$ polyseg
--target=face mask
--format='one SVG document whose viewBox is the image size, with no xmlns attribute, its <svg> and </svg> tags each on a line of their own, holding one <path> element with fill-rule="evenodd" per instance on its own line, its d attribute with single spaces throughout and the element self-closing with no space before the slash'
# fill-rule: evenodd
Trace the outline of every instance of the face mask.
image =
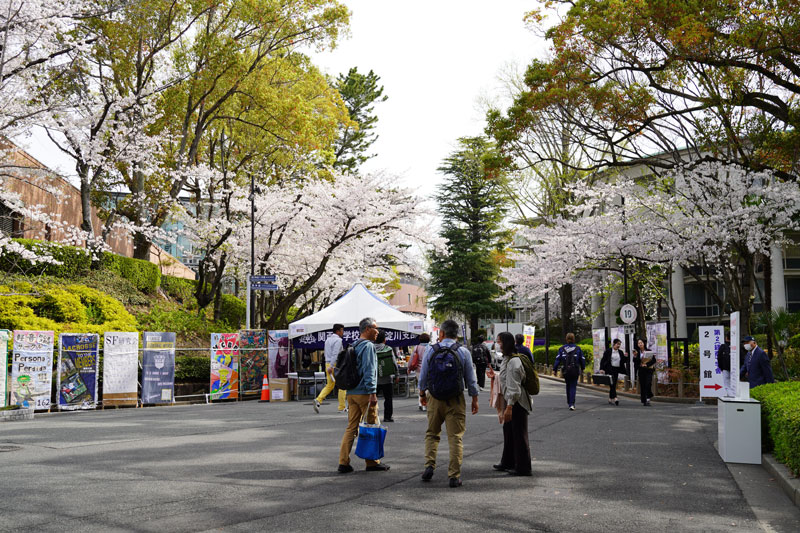
<svg viewBox="0 0 800 533">
<path fill-rule="evenodd" d="M 751 343 L 747 343 L 745 346 L 745 347 L 748 352 L 753 350 L 754 348 L 753 344 Z"/>
</svg>

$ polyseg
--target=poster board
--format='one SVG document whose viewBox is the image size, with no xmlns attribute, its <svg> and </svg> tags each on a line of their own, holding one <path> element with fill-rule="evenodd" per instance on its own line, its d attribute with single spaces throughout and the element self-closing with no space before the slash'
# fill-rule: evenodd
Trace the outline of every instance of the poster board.
<svg viewBox="0 0 800 533">
<path fill-rule="evenodd" d="M 740 367 L 741 363 L 740 340 L 740 312 L 737 311 L 730 314 L 730 355 L 731 359 L 730 366 L 730 383 L 734 390 L 736 398 L 741 398 L 745 389 L 740 382 Z M 744 396 L 749 398 L 749 392 Z"/>
<path fill-rule="evenodd" d="M 266 330 L 240 330 L 239 335 L 239 366 L 240 394 L 244 395 L 250 393 L 260 393 L 264 374 L 268 372 L 267 334 Z"/>
<path fill-rule="evenodd" d="M 700 365 L 700 398 L 709 397 L 718 398 L 724 396 L 725 391 L 723 385 L 722 371 L 719 367 L 718 360 L 718 354 L 719 348 L 724 342 L 724 332 L 722 326 L 702 326 L 698 327 L 699 337 Z"/>
<path fill-rule="evenodd" d="M 600 369 L 600 362 L 603 354 L 606 348 L 606 332 L 605 328 L 598 328 L 596 329 L 592 329 L 593 353 L 593 374 L 598 374 Z"/>
<path fill-rule="evenodd" d="M 59 337 L 59 351 L 56 375 L 56 402 L 59 410 L 82 410 L 95 409 L 97 405 L 99 358 L 99 334 L 87 334 L 61 333 Z"/>
<path fill-rule="evenodd" d="M 104 336 L 103 351 L 103 406 L 137 406 L 138 400 L 139 332 L 106 332 Z"/>
<path fill-rule="evenodd" d="M 11 384 L 11 404 L 26 407 L 33 407 L 36 411 L 49 410 L 51 406 L 51 398 L 54 342 L 54 331 L 15 330 L 13 336 L 13 346 Z"/>
<path fill-rule="evenodd" d="M 269 372 L 270 394 L 270 401 L 288 401 L 290 396 L 288 383 L 289 361 L 290 357 L 289 352 L 289 345 L 288 330 L 270 330 L 268 342 L 269 354 Z"/>
<path fill-rule="evenodd" d="M 655 370 L 657 374 L 659 383 L 665 384 L 669 383 L 669 375 L 667 370 L 669 365 L 669 348 L 667 340 L 667 328 L 668 324 L 665 322 L 649 323 L 646 325 L 647 331 L 647 349 L 655 352 L 656 361 Z"/>
<path fill-rule="evenodd" d="M 8 406 L 8 377 L 7 373 L 8 367 L 8 346 L 11 334 L 11 332 L 7 330 L 0 330 L 0 408 Z"/>
<path fill-rule="evenodd" d="M 212 400 L 221 399 L 237 399 L 239 395 L 239 333 L 211 333 L 210 366 L 210 396 Z"/>
<path fill-rule="evenodd" d="M 172 332 L 144 332 L 143 337 L 142 382 L 142 404 L 169 404 L 174 402 L 175 352 L 176 333 Z"/>
<path fill-rule="evenodd" d="M 535 330 L 535 326 L 527 326 L 527 325 L 523 327 L 523 332 L 524 340 L 523 345 L 529 349 L 529 350 L 533 350 L 534 344 Z"/>
</svg>

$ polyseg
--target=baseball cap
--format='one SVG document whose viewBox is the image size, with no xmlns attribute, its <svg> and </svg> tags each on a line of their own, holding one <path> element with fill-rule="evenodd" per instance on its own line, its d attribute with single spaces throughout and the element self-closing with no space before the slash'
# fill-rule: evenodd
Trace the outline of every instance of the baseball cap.
<svg viewBox="0 0 800 533">
<path fill-rule="evenodd" d="M 744 342 L 754 341 L 755 340 L 754 337 L 750 336 L 745 336 L 743 339 Z"/>
</svg>

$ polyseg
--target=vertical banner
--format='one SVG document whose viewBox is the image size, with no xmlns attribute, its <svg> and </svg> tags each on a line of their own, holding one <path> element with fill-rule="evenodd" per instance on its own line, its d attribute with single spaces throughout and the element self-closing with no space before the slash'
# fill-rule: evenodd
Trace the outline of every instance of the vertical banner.
<svg viewBox="0 0 800 533">
<path fill-rule="evenodd" d="M 239 333 L 239 358 L 240 368 L 239 372 L 240 388 L 242 394 L 249 392 L 261 392 L 263 377 L 268 371 L 267 364 L 268 360 L 267 349 L 267 334 L 266 330 L 241 330 Z"/>
<path fill-rule="evenodd" d="M 658 382 L 664 384 L 669 383 L 669 375 L 667 371 L 669 362 L 669 347 L 667 343 L 667 323 L 647 323 L 647 349 L 655 352 L 656 362 L 655 368 L 658 376 Z"/>
<path fill-rule="evenodd" d="M 72 334 L 66 333 L 59 336 L 59 351 L 57 371 L 56 376 L 57 406 L 59 410 L 76 410 L 95 409 L 97 404 L 97 392 L 99 361 L 99 334 Z"/>
<path fill-rule="evenodd" d="M 138 405 L 138 392 L 139 332 L 106 332 L 104 336 L 103 353 L 103 404 L 111 406 Z"/>
<path fill-rule="evenodd" d="M 210 390 L 212 399 L 235 399 L 239 397 L 239 333 L 211 333 L 211 365 Z"/>
<path fill-rule="evenodd" d="M 700 368 L 700 397 L 714 397 L 716 398 L 724 396 L 722 373 L 718 364 L 718 353 L 720 345 L 724 342 L 723 326 L 700 326 L 698 330 L 699 334 Z"/>
<path fill-rule="evenodd" d="M 288 330 L 271 330 L 269 333 L 269 371 L 270 397 L 271 401 L 288 401 L 289 397 L 288 383 L 289 361 L 289 353 Z"/>
<path fill-rule="evenodd" d="M 54 331 L 37 331 L 15 330 L 13 336 L 13 345 L 11 386 L 12 404 L 24 407 L 32 407 L 36 410 L 50 410 L 51 400 L 54 338 Z"/>
<path fill-rule="evenodd" d="M 142 404 L 156 404 L 173 403 L 174 399 L 175 353 L 175 344 L 176 334 L 172 332 L 144 332 L 143 337 L 142 383 Z"/>
<path fill-rule="evenodd" d="M 593 353 L 593 373 L 598 375 L 600 368 L 600 363 L 602 355 L 606 349 L 605 328 L 592 329 Z"/>
<path fill-rule="evenodd" d="M 730 368 L 730 379 L 731 385 L 734 389 L 736 398 L 741 398 L 743 388 L 740 384 L 740 367 L 741 363 L 740 356 L 740 312 L 737 311 L 730 314 L 730 355 L 731 359 Z"/>
<path fill-rule="evenodd" d="M 8 406 L 7 372 L 8 366 L 8 342 L 10 338 L 10 331 L 6 330 L 0 330 L 0 408 Z"/>
<path fill-rule="evenodd" d="M 534 344 L 535 330 L 535 326 L 529 326 L 525 325 L 527 326 L 523 326 L 523 330 L 524 340 L 523 345 L 529 349 L 529 350 L 533 350 Z"/>
</svg>

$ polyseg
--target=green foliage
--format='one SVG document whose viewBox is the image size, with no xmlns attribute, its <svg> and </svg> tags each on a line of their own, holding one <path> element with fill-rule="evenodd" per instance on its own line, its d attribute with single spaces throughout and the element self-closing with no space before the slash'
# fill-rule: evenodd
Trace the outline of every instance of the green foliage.
<svg viewBox="0 0 800 533">
<path fill-rule="evenodd" d="M 96 333 L 101 334 L 107 331 L 138 331 L 138 326 L 136 320 L 119 301 L 97 290 L 84 285 L 74 284 L 63 286 L 42 284 L 35 289 L 29 284 L 22 282 L 16 282 L 8 286 L 0 286 L 0 329 L 41 330 L 54 330 L 57 339 L 59 333 Z M 36 295 L 10 296 L 2 293 L 33 293 Z"/>
<path fill-rule="evenodd" d="M 591 369 L 593 364 L 593 344 L 578 344 L 578 345 L 583 353 L 586 363 L 586 369 Z M 531 351 L 534 357 L 534 362 L 538 364 L 546 364 L 546 355 L 544 346 L 535 346 Z M 549 364 L 552 366 L 554 362 L 561 345 L 551 344 L 549 356 Z"/>
<path fill-rule="evenodd" d="M 221 297 L 220 319 L 235 328 L 239 327 L 246 321 L 246 304 L 236 296 L 227 294 L 223 294 Z"/>
<path fill-rule="evenodd" d="M 194 294 L 196 283 L 196 281 L 167 275 L 162 275 L 161 280 L 161 287 L 168 296 L 183 303 L 187 302 L 194 298 Z"/>
<path fill-rule="evenodd" d="M 340 74 L 335 81 L 334 86 L 339 92 L 353 122 L 340 128 L 339 135 L 335 142 L 335 159 L 333 163 L 334 168 L 352 173 L 356 172 L 359 166 L 372 156 L 366 153 L 377 138 L 377 134 L 372 133 L 379 118 L 374 114 L 374 105 L 387 99 L 383 94 L 384 87 L 378 85 L 380 78 L 371 70 L 365 75 L 358 72 L 357 68 L 353 66 L 346 75 Z"/>
<path fill-rule="evenodd" d="M 50 256 L 61 264 L 49 264 L 45 263 L 33 265 L 29 260 L 23 258 L 18 254 L 8 252 L 0 255 L 0 271 L 42 274 L 62 278 L 76 278 L 87 274 L 91 267 L 91 256 L 85 249 L 51 242 L 28 239 L 13 239 L 27 249 L 41 255 Z"/>
<path fill-rule="evenodd" d="M 796 476 L 800 473 L 800 382 L 795 381 L 761 385 L 751 390 L 751 396 L 762 403 L 762 446 L 767 450 L 772 450 L 776 458 L 788 466 Z"/>
<path fill-rule="evenodd" d="M 145 293 L 151 294 L 155 293 L 159 286 L 161 281 L 161 274 L 158 266 L 147 261 L 126 257 L 106 252 L 102 254 L 101 263 L 102 267 L 117 273 L 124 278 L 132 282 L 136 288 Z"/>
<path fill-rule="evenodd" d="M 176 382 L 190 382 L 194 383 L 201 382 L 210 382 L 210 356 L 176 356 L 175 379 Z"/>
<path fill-rule="evenodd" d="M 169 310 L 157 305 L 148 312 L 137 315 L 137 319 L 143 331 L 164 331 L 175 332 L 180 335 L 190 334 L 205 337 L 217 332 L 233 332 L 237 330 L 223 321 L 215 322 L 208 319 L 205 313 L 199 314 L 181 309 L 175 310 Z"/>
</svg>

